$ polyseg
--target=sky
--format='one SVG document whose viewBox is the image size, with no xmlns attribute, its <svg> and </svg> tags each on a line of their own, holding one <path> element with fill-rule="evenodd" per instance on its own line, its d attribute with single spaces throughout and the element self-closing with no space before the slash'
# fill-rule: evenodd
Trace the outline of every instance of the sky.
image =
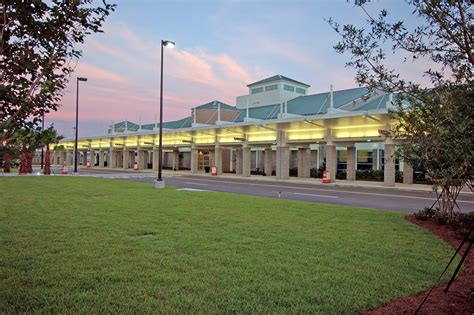
<svg viewBox="0 0 474 315">
<path fill-rule="evenodd" d="M 344 66 L 350 56 L 337 54 L 332 48 L 340 38 L 325 20 L 332 18 L 342 24 L 351 23 L 364 26 L 365 13 L 346 0 L 307 0 L 303 1 L 259 0 L 222 1 L 200 0 L 178 0 L 172 1 L 150 0 L 114 0 L 118 8 L 107 18 L 103 28 L 104 32 L 90 35 L 81 47 L 83 55 L 78 62 L 57 112 L 49 113 L 45 120 L 47 125 L 53 124 L 65 137 L 72 137 L 75 120 L 76 90 L 76 76 L 87 77 L 88 82 L 80 82 L 79 95 L 79 136 L 83 137 L 106 134 L 109 125 L 126 120 L 144 124 L 157 122 L 159 109 L 160 65 L 160 41 L 164 39 L 176 41 L 176 48 L 164 50 L 164 122 L 189 116 L 193 107 L 215 100 L 234 105 L 236 96 L 248 93 L 246 85 L 273 75 L 280 74 L 311 85 L 309 94 L 328 91 L 331 83 L 335 90 L 357 87 L 354 76 L 355 71 Z M 387 7 L 392 18 L 414 21 L 410 9 L 400 0 L 372 0 L 368 8 L 371 13 Z M 402 64 L 399 56 L 392 56 L 392 61 L 408 79 L 421 79 L 423 64 Z"/>
</svg>

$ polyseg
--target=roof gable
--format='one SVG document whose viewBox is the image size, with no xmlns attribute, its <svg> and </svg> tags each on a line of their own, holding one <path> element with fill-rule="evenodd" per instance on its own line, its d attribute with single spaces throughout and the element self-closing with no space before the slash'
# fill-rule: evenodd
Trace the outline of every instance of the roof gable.
<svg viewBox="0 0 474 315">
<path fill-rule="evenodd" d="M 196 109 L 218 109 L 220 104 L 220 108 L 222 109 L 237 110 L 237 108 L 235 107 L 224 103 L 216 100 L 196 107 Z"/>
<path fill-rule="evenodd" d="M 287 77 L 280 75 L 275 75 L 273 76 L 247 85 L 247 87 L 250 87 L 256 85 L 268 83 L 272 82 L 277 81 L 283 80 L 295 83 L 306 87 L 310 87 L 310 85 L 303 83 Z"/>
</svg>

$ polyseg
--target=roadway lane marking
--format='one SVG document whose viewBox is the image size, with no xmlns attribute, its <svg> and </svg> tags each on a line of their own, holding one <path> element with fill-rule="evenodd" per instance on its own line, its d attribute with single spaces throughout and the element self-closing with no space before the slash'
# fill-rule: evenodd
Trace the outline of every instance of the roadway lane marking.
<svg viewBox="0 0 474 315">
<path fill-rule="evenodd" d="M 303 193 L 294 193 L 292 194 L 306 196 L 318 197 L 331 198 L 336 198 L 334 199 L 340 198 L 336 196 L 322 195 L 313 194 Z"/>
<path fill-rule="evenodd" d="M 324 192 L 330 191 L 334 193 L 343 193 L 365 195 L 369 195 L 389 197 L 414 199 L 427 200 L 433 201 L 437 199 L 435 198 L 411 196 L 397 195 L 381 193 L 357 192 L 353 191 L 337 190 L 332 191 L 327 189 L 310 188 L 278 185 L 261 184 L 240 182 L 219 180 L 201 179 L 197 180 L 211 182 L 219 184 L 220 183 L 227 183 L 237 185 L 257 186 L 268 187 L 292 189 L 296 189 L 312 191 L 326 191 Z M 456 203 L 467 203 L 474 204 L 474 201 L 457 200 Z M 413 191 L 418 192 L 425 193 L 429 191 Z M 200 184 L 203 185 L 208 185 L 206 184 Z"/>
<path fill-rule="evenodd" d="M 190 182 L 185 182 L 185 184 L 197 185 L 202 186 L 209 186 L 209 184 L 200 183 Z"/>
</svg>

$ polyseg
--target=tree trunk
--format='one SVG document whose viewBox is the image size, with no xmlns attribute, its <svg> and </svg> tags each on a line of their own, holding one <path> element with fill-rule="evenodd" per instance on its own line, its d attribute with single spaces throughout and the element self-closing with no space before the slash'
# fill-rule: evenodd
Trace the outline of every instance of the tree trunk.
<svg viewBox="0 0 474 315">
<path fill-rule="evenodd" d="M 26 154 L 26 167 L 27 165 L 26 172 L 28 173 L 32 173 L 33 169 L 32 170 L 32 165 L 33 155 L 31 151 L 28 151 Z"/>
<path fill-rule="evenodd" d="M 20 163 L 19 174 L 21 175 L 25 175 L 27 172 L 27 161 L 26 154 L 24 151 L 20 156 Z"/>
<path fill-rule="evenodd" d="M 462 189 L 462 187 L 456 186 L 444 185 L 442 190 L 441 193 L 441 197 L 440 197 L 438 202 L 441 212 L 446 214 L 449 218 L 453 218 L 456 204 L 456 200 L 459 194 Z"/>
<path fill-rule="evenodd" d="M 50 175 L 51 173 L 50 164 L 50 149 L 48 144 L 46 147 L 45 157 L 44 170 L 44 175 Z"/>
<path fill-rule="evenodd" d="M 9 153 L 5 153 L 4 158 L 4 165 L 3 172 L 6 173 L 10 173 L 11 169 L 10 167 L 11 157 Z"/>
</svg>

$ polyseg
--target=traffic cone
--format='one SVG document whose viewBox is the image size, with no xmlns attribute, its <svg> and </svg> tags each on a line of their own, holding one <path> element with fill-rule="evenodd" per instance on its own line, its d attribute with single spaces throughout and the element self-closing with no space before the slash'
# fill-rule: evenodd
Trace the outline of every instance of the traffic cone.
<svg viewBox="0 0 474 315">
<path fill-rule="evenodd" d="M 323 173 L 323 178 L 322 183 L 328 183 L 332 182 L 330 180 L 330 172 L 328 170 L 324 170 Z"/>
<path fill-rule="evenodd" d="M 133 169 L 134 171 L 138 171 L 138 164 L 136 161 L 134 164 L 134 168 Z"/>
</svg>

